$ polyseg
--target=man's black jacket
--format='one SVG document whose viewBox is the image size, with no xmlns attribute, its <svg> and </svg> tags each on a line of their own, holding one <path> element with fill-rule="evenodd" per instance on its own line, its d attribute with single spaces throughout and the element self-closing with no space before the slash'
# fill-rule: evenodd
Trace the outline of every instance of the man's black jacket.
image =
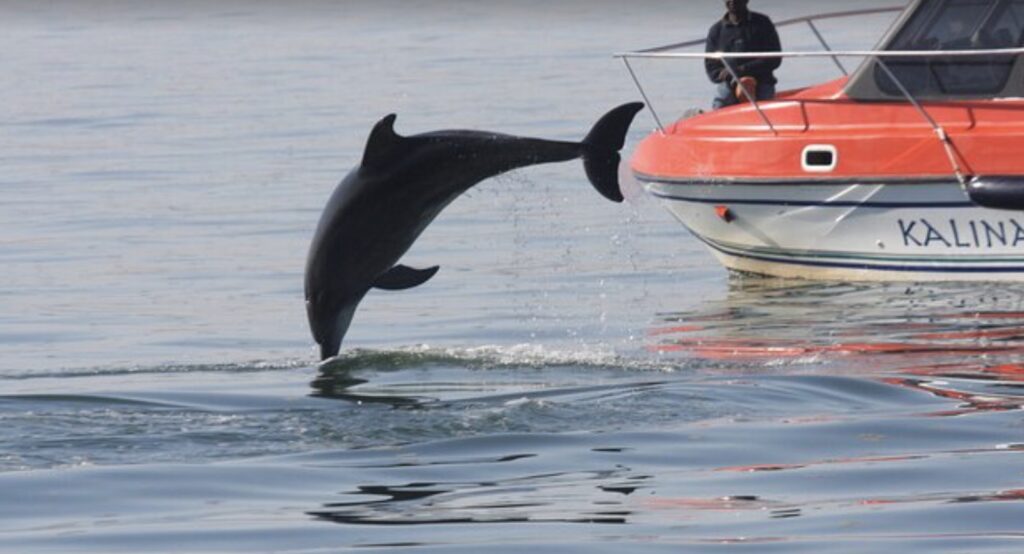
<svg viewBox="0 0 1024 554">
<path fill-rule="evenodd" d="M 747 17 L 738 24 L 734 24 L 725 17 L 717 22 L 710 28 L 706 44 L 706 52 L 777 52 L 782 50 L 778 34 L 772 21 L 765 15 L 754 12 L 748 12 Z M 773 84 L 777 82 L 772 72 L 781 65 L 781 58 L 740 58 L 728 61 L 740 77 L 749 76 L 756 77 L 760 83 Z M 724 67 L 723 60 L 707 59 L 705 63 L 707 73 L 712 82 L 720 83 L 719 74 Z"/>
</svg>

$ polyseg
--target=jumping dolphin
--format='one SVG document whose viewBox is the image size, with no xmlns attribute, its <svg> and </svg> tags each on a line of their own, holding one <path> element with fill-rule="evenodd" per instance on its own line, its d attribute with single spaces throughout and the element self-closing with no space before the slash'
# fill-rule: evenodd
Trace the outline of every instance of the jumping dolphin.
<svg viewBox="0 0 1024 554">
<path fill-rule="evenodd" d="M 642 102 L 622 105 L 603 116 L 581 143 L 550 141 L 477 131 L 441 131 L 403 137 L 394 132 L 395 114 L 387 115 L 371 130 L 361 164 L 350 172 L 337 187 L 324 209 L 308 255 L 305 274 L 305 301 L 310 328 L 323 360 L 336 356 L 359 303 L 370 289 L 403 290 L 426 283 L 440 268 L 416 269 L 396 264 L 423 231 L 448 204 L 477 183 L 517 168 L 582 158 L 588 178 L 599 193 L 613 202 L 622 202 L 617 173 L 626 133 L 636 114 L 643 108 Z"/>
</svg>

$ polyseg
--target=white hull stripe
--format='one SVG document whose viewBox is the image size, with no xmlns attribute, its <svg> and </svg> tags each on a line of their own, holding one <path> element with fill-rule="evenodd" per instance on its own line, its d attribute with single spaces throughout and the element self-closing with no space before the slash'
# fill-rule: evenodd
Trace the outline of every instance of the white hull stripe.
<svg viewBox="0 0 1024 554">
<path fill-rule="evenodd" d="M 805 207 L 842 208 L 858 207 L 873 208 L 914 208 L 918 209 L 937 208 L 980 208 L 975 204 L 968 201 L 946 202 L 878 202 L 866 201 L 862 202 L 854 201 L 819 201 L 776 199 L 751 199 L 709 198 L 686 196 L 665 193 L 655 190 L 648 190 L 651 195 L 661 199 L 683 202 L 709 204 L 755 205 Z"/>
<path fill-rule="evenodd" d="M 765 178 L 761 179 L 749 178 L 705 178 L 681 177 L 677 178 L 656 176 L 634 171 L 633 175 L 640 181 L 645 183 L 681 186 L 712 185 L 755 185 L 759 186 L 778 185 L 810 186 L 815 185 L 848 185 L 852 184 L 867 185 L 891 185 L 902 186 L 947 184 L 959 187 L 959 182 L 951 177 L 902 177 L 898 176 L 884 177 L 851 177 L 833 178 L 825 177 L 803 178 Z"/>
</svg>

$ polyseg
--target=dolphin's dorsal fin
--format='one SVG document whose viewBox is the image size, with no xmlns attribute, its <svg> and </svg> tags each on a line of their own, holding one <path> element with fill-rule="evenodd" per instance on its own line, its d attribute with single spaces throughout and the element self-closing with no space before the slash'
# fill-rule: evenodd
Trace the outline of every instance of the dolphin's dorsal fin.
<svg viewBox="0 0 1024 554">
<path fill-rule="evenodd" d="M 436 274 L 440 266 L 435 266 L 425 269 L 417 269 L 402 265 L 396 265 L 382 275 L 374 282 L 373 287 L 384 290 L 397 291 L 410 289 L 421 285 L 426 282 Z"/>
<path fill-rule="evenodd" d="M 394 124 L 397 118 L 397 114 L 389 114 L 379 121 L 371 131 L 366 146 L 362 162 L 362 166 L 373 168 L 385 167 L 396 157 L 397 151 L 402 145 L 405 139 L 394 131 Z"/>
</svg>

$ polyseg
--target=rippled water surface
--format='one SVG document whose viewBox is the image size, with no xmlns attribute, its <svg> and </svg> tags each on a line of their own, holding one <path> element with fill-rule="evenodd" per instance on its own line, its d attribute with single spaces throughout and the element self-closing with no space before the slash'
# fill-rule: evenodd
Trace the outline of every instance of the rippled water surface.
<svg viewBox="0 0 1024 554">
<path fill-rule="evenodd" d="M 456 126 L 578 141 L 602 112 L 638 95 L 612 52 L 697 37 L 720 12 L 719 2 L 516 2 L 513 7 L 466 1 L 224 2 L 4 2 L 0 48 L 8 86 L 0 87 L 0 268 L 0 552 L 187 552 L 482 551 L 971 552 L 1021 552 L 1024 541 L 1024 285 L 875 285 L 790 283 L 729 276 L 653 202 L 631 189 L 627 205 L 611 205 L 593 193 L 576 163 L 531 168 L 484 183 L 451 205 L 406 257 L 411 265 L 443 267 L 430 284 L 400 293 L 374 292 L 363 302 L 341 358 L 318 367 L 302 304 L 302 269 L 313 227 L 333 186 L 359 160 L 368 129 L 384 114 L 396 112 L 402 134 Z M 697 66 L 638 65 L 662 116 L 707 102 L 709 91 Z M 889 21 L 882 18 L 823 27 L 837 47 L 869 47 Z M 783 83 L 802 84 L 834 75 L 828 62 L 784 67 Z M 778 19 L 807 13 L 808 3 L 782 0 L 757 4 Z M 783 34 L 793 49 L 814 47 L 812 34 Z M 637 119 L 630 145 L 654 126 L 649 111 Z"/>
</svg>

